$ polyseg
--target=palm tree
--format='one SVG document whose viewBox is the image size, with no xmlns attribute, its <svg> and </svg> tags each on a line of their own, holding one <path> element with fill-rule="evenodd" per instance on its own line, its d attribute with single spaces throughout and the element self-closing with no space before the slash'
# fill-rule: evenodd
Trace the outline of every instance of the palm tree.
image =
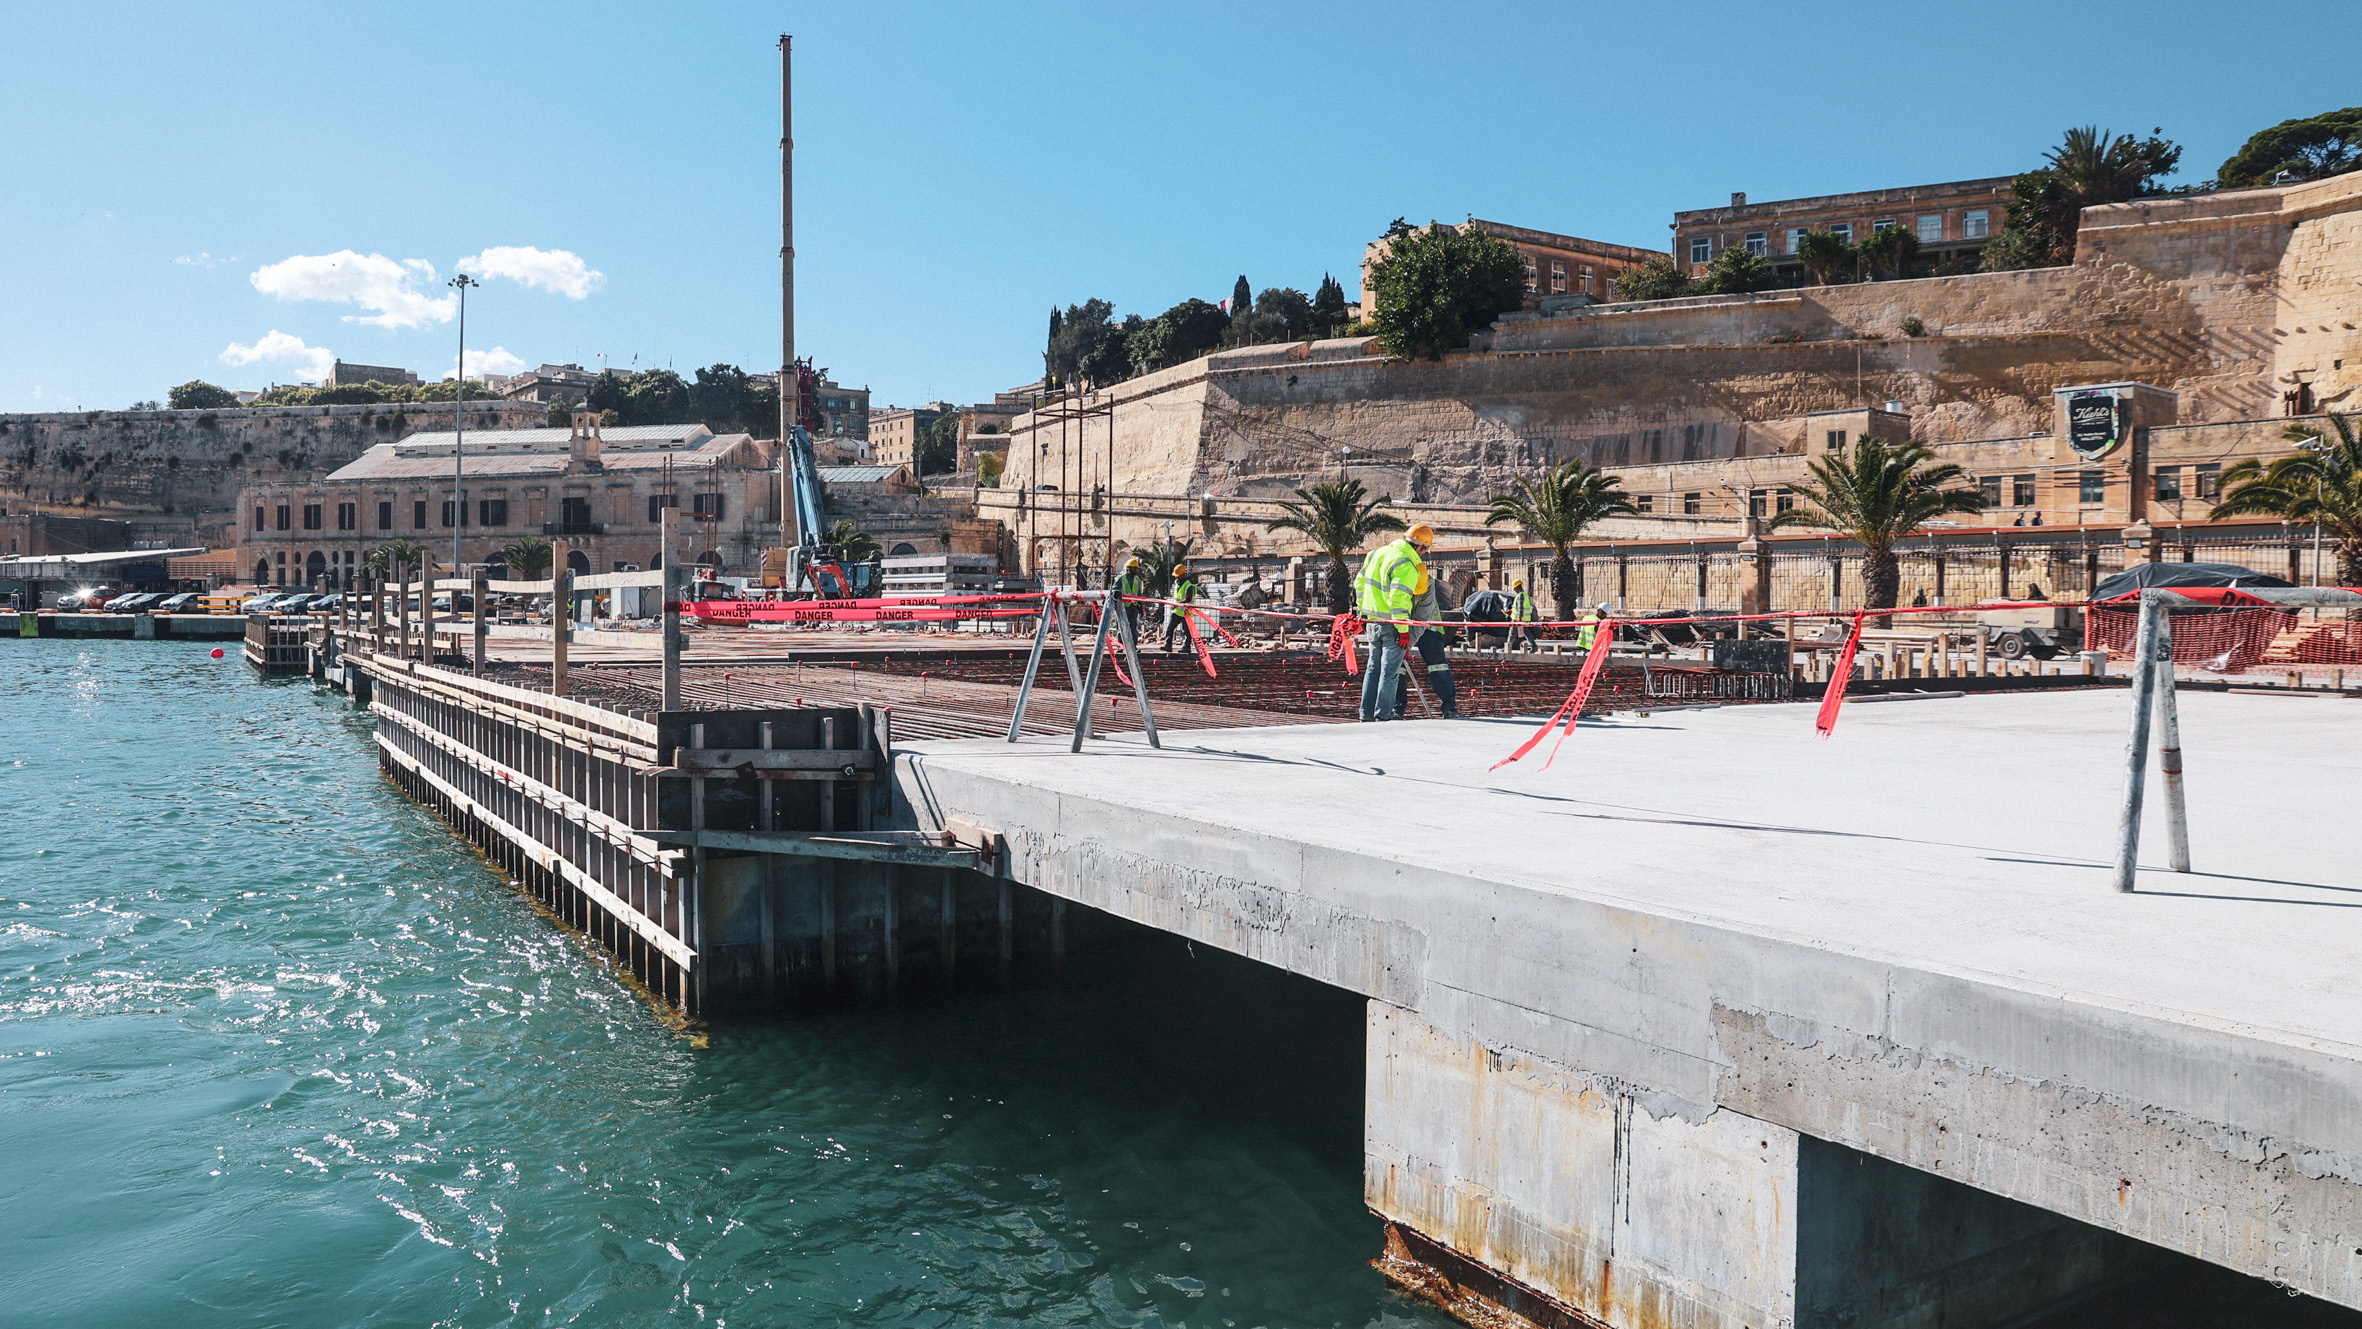
<svg viewBox="0 0 2362 1329">
<path fill-rule="evenodd" d="M 1327 593 L 1329 613 L 1342 615 L 1353 610 L 1353 575 L 1345 557 L 1375 535 L 1406 529 L 1406 522 L 1384 510 L 1392 505 L 1390 495 L 1368 501 L 1365 488 L 1359 480 L 1347 479 L 1294 489 L 1295 500 L 1280 502 L 1282 515 L 1267 524 L 1267 530 L 1294 530 L 1308 537 L 1328 558 Z"/>
<path fill-rule="evenodd" d="M 1532 477 L 1518 476 L 1514 493 L 1494 496 L 1486 524 L 1515 523 L 1553 549 L 1552 574 L 1555 615 L 1561 622 L 1576 617 L 1574 566 L 1567 549 L 1590 523 L 1607 516 L 1632 514 L 1638 511 L 1630 498 L 1622 492 L 1620 479 L 1577 460 L 1569 460 L 1547 471 L 1537 483 Z"/>
<path fill-rule="evenodd" d="M 1794 251 L 1812 277 L 1815 285 L 1831 285 L 1844 273 L 1853 269 L 1856 264 L 1854 247 L 1828 230 L 1815 227 L 1798 238 Z"/>
<path fill-rule="evenodd" d="M 365 565 L 387 580 L 403 581 L 416 576 L 422 570 L 432 570 L 436 565 L 430 553 L 425 547 L 405 538 L 396 538 L 371 549 L 365 556 Z"/>
<path fill-rule="evenodd" d="M 865 563 L 882 557 L 883 550 L 879 541 L 858 527 L 850 518 L 836 520 L 825 537 L 826 542 L 838 549 L 843 560 L 849 563 Z"/>
<path fill-rule="evenodd" d="M 2350 415 L 2332 412 L 2327 415 L 2334 441 L 2315 428 L 2289 426 L 2283 437 L 2299 444 L 2299 452 L 2266 463 L 2253 457 L 2223 471 L 2224 497 L 2211 511 L 2213 519 L 2234 516 L 2275 516 L 2293 524 L 2317 524 L 2335 543 L 2339 584 L 2362 587 L 2362 441 Z"/>
<path fill-rule="evenodd" d="M 1933 454 L 1927 447 L 1907 442 L 1895 446 L 1870 435 L 1857 440 L 1850 458 L 1818 457 L 1807 464 L 1818 484 L 1798 483 L 1790 487 L 1811 505 L 1780 513 L 1771 518 L 1771 527 L 1799 526 L 1843 532 L 1859 542 L 1866 552 L 1862 571 L 1867 609 L 1891 609 L 1899 602 L 1900 572 L 1894 544 L 1930 520 L 1948 514 L 1972 514 L 1984 510 L 1983 494 L 1976 486 L 1945 487 L 1965 477 L 1962 466 L 1952 463 L 1929 464 Z M 1890 627 L 1892 617 L 1881 615 L 1876 626 Z"/>
<path fill-rule="evenodd" d="M 505 567 L 510 577 L 520 580 L 538 580 L 550 575 L 555 552 L 549 541 L 539 536 L 526 536 L 504 547 L 495 553 L 494 559 Z"/>
</svg>

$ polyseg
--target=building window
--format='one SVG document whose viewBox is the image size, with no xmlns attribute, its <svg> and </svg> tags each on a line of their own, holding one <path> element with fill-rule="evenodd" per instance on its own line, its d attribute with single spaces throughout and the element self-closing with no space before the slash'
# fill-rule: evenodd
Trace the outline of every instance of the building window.
<svg viewBox="0 0 2362 1329">
<path fill-rule="evenodd" d="M 508 525 L 508 504 L 506 499 L 481 499 L 479 503 L 479 525 L 485 527 L 504 527 Z"/>
<path fill-rule="evenodd" d="M 1826 448 L 1833 451 L 1842 449 L 1846 446 L 1848 439 L 1848 432 L 1842 429 L 1826 430 L 1825 440 Z"/>
<path fill-rule="evenodd" d="M 454 503 L 450 500 L 446 500 L 441 503 L 441 525 L 447 529 L 452 527 L 455 518 Z M 458 508 L 456 516 L 461 525 L 465 527 L 467 514 L 462 501 Z"/>
<path fill-rule="evenodd" d="M 1579 269 L 1580 290 L 1584 293 L 1589 294 L 1594 292 L 1595 271 L 1592 265 L 1582 265 Z"/>
<path fill-rule="evenodd" d="M 1538 291 L 1537 260 L 1532 254 L 1523 255 L 1525 291 L 1530 295 Z"/>
<path fill-rule="evenodd" d="M 1837 239 L 1850 244 L 1853 237 L 1853 226 L 1849 223 L 1838 223 L 1828 227 L 1829 232 Z"/>
<path fill-rule="evenodd" d="M 1768 257 L 1768 235 L 1764 232 L 1752 232 L 1745 235 L 1744 244 L 1747 251 L 1752 255 L 1758 257 Z"/>
<path fill-rule="evenodd" d="M 1807 233 L 1806 228 L 1788 228 L 1787 236 L 1786 254 L 1792 256 L 1798 253 L 1799 248 L 1802 237 Z"/>
<path fill-rule="evenodd" d="M 1699 491 L 1685 492 L 1682 496 L 1682 506 L 1683 514 L 1693 516 L 1702 514 L 1702 495 Z"/>
<path fill-rule="evenodd" d="M 424 500 L 414 500 L 413 507 L 413 529 L 424 530 L 428 525 L 428 503 Z"/>
<path fill-rule="evenodd" d="M 1972 239 L 1986 238 L 1989 234 L 1989 212 L 1985 210 L 1971 210 L 1964 213 L 1962 230 L 1963 238 Z"/>
<path fill-rule="evenodd" d="M 266 530 L 266 511 L 264 507 L 258 505 L 254 510 L 253 529 L 258 532 Z"/>
<path fill-rule="evenodd" d="M 1710 237 L 1697 237 L 1690 241 L 1689 249 L 1690 261 L 1694 264 L 1704 264 L 1710 262 L 1712 255 L 1712 241 Z"/>
<path fill-rule="evenodd" d="M 305 504 L 303 512 L 303 530 L 316 531 L 323 529 L 323 504 Z"/>
<path fill-rule="evenodd" d="M 337 529 L 341 531 L 351 531 L 357 529 L 357 503 L 346 502 L 338 504 Z"/>
<path fill-rule="evenodd" d="M 2031 474 L 2022 474 L 2011 477 L 2012 502 L 2010 506 L 2022 508 L 2035 506 L 2036 500 L 2035 476 Z"/>
<path fill-rule="evenodd" d="M 1939 243 L 1943 238 L 1943 219 L 1941 214 L 1921 215 L 1917 219 L 1916 231 L 1917 239 L 1924 244 Z"/>
<path fill-rule="evenodd" d="M 719 493 L 700 493 L 693 496 L 693 512 L 697 519 L 703 521 L 719 521 L 723 513 L 723 495 Z"/>
<path fill-rule="evenodd" d="M 393 510 L 394 504 L 390 501 L 380 501 L 377 506 L 377 529 L 381 531 L 389 531 L 393 529 L 394 523 Z"/>
<path fill-rule="evenodd" d="M 2211 501 L 2219 499 L 2221 493 L 2220 476 L 2220 463 L 2197 464 L 2192 468 L 2195 493 L 2196 498 Z"/>
<path fill-rule="evenodd" d="M 2086 470 L 2079 473 L 2078 496 L 2080 504 L 2091 505 L 2103 504 L 2105 500 L 2106 476 L 2103 470 Z"/>
<path fill-rule="evenodd" d="M 647 499 L 647 520 L 652 523 L 661 522 L 661 510 L 678 506 L 677 495 L 667 494 L 650 494 Z"/>
<path fill-rule="evenodd" d="M 1563 261 L 1553 260 L 1550 265 L 1550 288 L 1553 293 L 1563 293 L 1567 291 L 1567 270 Z"/>
<path fill-rule="evenodd" d="M 561 497 L 561 523 L 564 534 L 589 534 L 591 523 L 591 503 L 589 498 L 578 496 Z"/>
<path fill-rule="evenodd" d="M 1635 495 L 1635 507 L 1638 514 L 1645 515 L 1653 514 L 1654 508 L 1654 495 L 1648 494 Z"/>
<path fill-rule="evenodd" d="M 1776 492 L 1776 513 L 1784 513 L 1794 510 L 1796 497 L 1793 490 L 1783 487 Z"/>
<path fill-rule="evenodd" d="M 1898 220 L 1894 218 L 1875 219 L 1871 224 L 1873 235 L 1884 230 L 1895 228 L 1899 225 Z"/>
<path fill-rule="evenodd" d="M 274 526 L 276 530 L 281 531 L 291 530 L 292 510 L 290 505 L 281 504 L 276 506 Z"/>
<path fill-rule="evenodd" d="M 1986 476 L 1980 478 L 1979 485 L 1981 496 L 1987 508 L 1999 508 L 2002 503 L 2002 478 L 1998 476 Z"/>
<path fill-rule="evenodd" d="M 2154 499 L 2161 502 L 2179 502 L 2183 496 L 2182 474 L 2180 467 L 2159 467 L 2154 472 Z"/>
<path fill-rule="evenodd" d="M 1769 516 L 1771 491 L 1767 489 L 1754 489 L 1749 492 L 1749 517 L 1760 518 Z"/>
</svg>

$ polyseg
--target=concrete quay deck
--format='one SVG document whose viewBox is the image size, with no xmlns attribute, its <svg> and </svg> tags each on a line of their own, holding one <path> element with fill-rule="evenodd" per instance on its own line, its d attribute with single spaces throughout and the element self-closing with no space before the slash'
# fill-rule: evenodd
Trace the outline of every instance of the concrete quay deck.
<svg viewBox="0 0 2362 1329">
<path fill-rule="evenodd" d="M 1061 740 L 940 742 L 901 752 L 897 777 L 922 826 L 960 818 L 1006 836 L 1008 876 L 1059 896 L 1289 969 L 1370 997 L 1366 1193 L 1418 1256 L 1458 1262 L 1446 1280 L 1545 1322 L 1566 1308 L 1614 1325 L 1999 1324 L 2121 1277 L 2162 1246 L 2347 1306 L 2362 1304 L 2362 705 L 2334 696 L 2181 695 L 2195 874 L 2165 872 L 2161 805 L 2153 795 L 2138 893 L 2108 885 L 2129 698 L 2118 691 L 1849 704 L 1833 740 L 1818 740 L 1802 704 L 1619 715 L 1586 722 L 1558 756 L 1487 773 L 1531 725 L 1432 722 L 1175 733 L 1160 752 L 1125 734 L 1070 754 Z"/>
</svg>

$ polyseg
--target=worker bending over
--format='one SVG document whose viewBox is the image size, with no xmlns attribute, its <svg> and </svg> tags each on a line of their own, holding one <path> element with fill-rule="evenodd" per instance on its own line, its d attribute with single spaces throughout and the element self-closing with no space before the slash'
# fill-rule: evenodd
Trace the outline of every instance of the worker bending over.
<svg viewBox="0 0 2362 1329">
<path fill-rule="evenodd" d="M 1367 655 L 1358 719 L 1367 722 L 1398 719 L 1397 691 L 1409 641 L 1409 625 L 1425 575 L 1425 554 L 1435 537 L 1431 525 L 1420 523 L 1412 526 L 1405 536 L 1367 554 L 1355 581 L 1357 611 L 1367 622 Z"/>
<path fill-rule="evenodd" d="M 1424 666 L 1429 688 L 1436 698 L 1442 719 L 1460 718 L 1456 703 L 1456 684 L 1447 657 L 1447 631 L 1443 626 L 1435 579 L 1423 561 L 1418 568 L 1416 581 L 1417 591 L 1412 616 L 1411 640 Z M 1409 715 L 1408 695 L 1412 670 L 1407 657 L 1396 696 L 1395 710 L 1398 716 Z"/>
</svg>

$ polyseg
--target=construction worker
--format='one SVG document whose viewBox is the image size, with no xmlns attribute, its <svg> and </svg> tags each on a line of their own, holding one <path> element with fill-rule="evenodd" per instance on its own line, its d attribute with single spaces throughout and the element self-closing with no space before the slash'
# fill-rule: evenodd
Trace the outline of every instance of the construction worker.
<svg viewBox="0 0 2362 1329">
<path fill-rule="evenodd" d="M 1368 553 L 1356 579 L 1356 609 L 1367 622 L 1367 652 L 1359 717 L 1364 722 L 1395 720 L 1398 682 L 1409 644 L 1408 630 L 1419 592 L 1427 549 L 1435 538 L 1432 526 L 1421 522 L 1411 527 L 1404 537 Z"/>
<path fill-rule="evenodd" d="M 1609 607 L 1607 603 L 1601 602 L 1585 613 L 1576 634 L 1576 645 L 1578 652 L 1588 653 L 1596 642 L 1599 623 L 1608 615 Z"/>
<path fill-rule="evenodd" d="M 1513 579 L 1511 586 L 1513 604 L 1511 612 L 1511 622 L 1520 625 L 1530 624 L 1536 620 L 1535 605 L 1522 579 Z M 1533 628 L 1518 626 L 1511 629 L 1505 650 L 1522 647 L 1529 651 L 1537 649 L 1533 637 Z"/>
<path fill-rule="evenodd" d="M 1134 554 L 1127 558 L 1115 583 L 1115 589 L 1126 601 L 1124 608 L 1135 642 L 1140 641 L 1142 634 L 1139 620 L 1145 606 L 1132 602 L 1147 594 L 1147 586 L 1140 556 Z"/>
<path fill-rule="evenodd" d="M 1456 683 L 1449 664 L 1446 650 L 1448 643 L 1434 581 L 1429 568 L 1423 561 L 1418 568 L 1415 583 L 1417 591 L 1412 614 L 1411 638 L 1424 666 L 1428 687 L 1436 699 L 1442 719 L 1459 719 L 1456 701 Z M 1406 717 L 1409 713 L 1408 693 L 1411 681 L 1411 668 L 1407 657 L 1396 696 L 1395 712 Z"/>
<path fill-rule="evenodd" d="M 1185 646 L 1190 635 L 1184 621 L 1187 611 L 1185 607 L 1195 601 L 1198 595 L 1198 586 L 1185 563 L 1175 565 L 1169 598 L 1174 603 L 1167 608 L 1164 639 L 1165 648 L 1168 653 L 1177 653 L 1182 648 L 1176 645 L 1176 633 Z"/>
</svg>

